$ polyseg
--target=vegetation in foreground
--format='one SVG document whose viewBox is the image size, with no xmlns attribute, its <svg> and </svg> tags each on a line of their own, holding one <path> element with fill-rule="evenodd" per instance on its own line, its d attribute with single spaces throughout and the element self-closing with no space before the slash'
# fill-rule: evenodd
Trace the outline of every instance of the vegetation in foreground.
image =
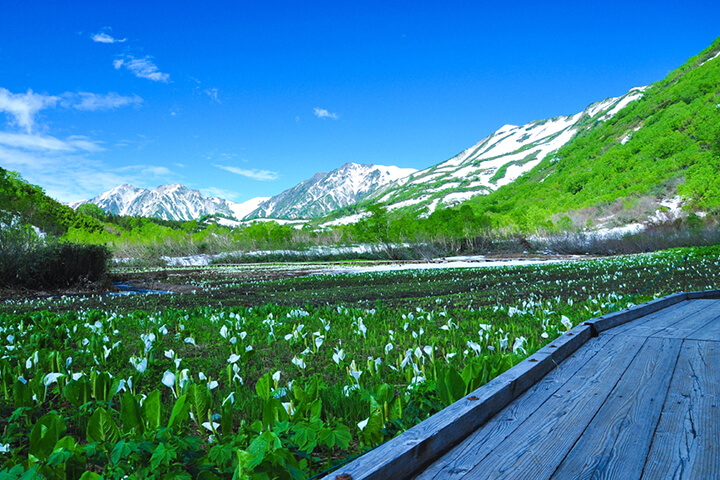
<svg viewBox="0 0 720 480">
<path fill-rule="evenodd" d="M 631 296 L 651 284 L 633 303 L 677 290 L 718 288 L 719 248 L 703 248 L 571 263 L 525 267 L 309 277 L 279 281 L 243 283 L 243 278 L 218 280 L 204 286 L 206 294 L 76 298 L 4 302 L 0 316 L 3 341 L 0 363 L 0 408 L 4 411 L 0 439 L 1 477 L 18 478 L 308 478 L 399 433 L 473 390 L 580 321 L 626 305 Z"/>
</svg>

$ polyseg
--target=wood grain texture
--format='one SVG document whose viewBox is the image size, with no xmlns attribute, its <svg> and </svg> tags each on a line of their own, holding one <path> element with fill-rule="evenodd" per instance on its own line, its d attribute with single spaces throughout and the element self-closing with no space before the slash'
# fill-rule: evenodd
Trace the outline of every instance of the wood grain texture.
<svg viewBox="0 0 720 480">
<path fill-rule="evenodd" d="M 669 387 L 672 374 L 676 364 L 682 340 L 667 338 L 650 338 L 644 345 L 578 441 L 551 478 L 555 480 L 580 479 L 630 480 L 639 479 L 644 465 Z"/>
<path fill-rule="evenodd" d="M 720 374 L 720 344 L 712 342 L 686 340 L 683 345 L 670 388 L 644 469 L 642 479 L 647 480 L 716 479 L 720 478 Z"/>
<path fill-rule="evenodd" d="M 695 300 L 692 302 L 698 302 L 706 307 L 690 316 L 659 331 L 652 335 L 656 337 L 686 339 L 696 332 L 703 330 L 720 319 L 720 300 Z"/>
<path fill-rule="evenodd" d="M 665 329 L 683 321 L 695 315 L 709 306 L 708 302 L 712 302 L 712 300 L 695 300 L 680 303 L 663 310 L 654 313 L 634 322 L 613 329 L 607 333 L 618 335 L 634 335 L 644 337 L 652 336 Z"/>
<path fill-rule="evenodd" d="M 487 456 L 462 478 L 467 479 L 547 479 L 552 475 L 590 422 L 638 352 L 645 340 L 637 337 L 620 338 L 614 335 L 604 347 L 604 355 L 596 355 L 579 370 L 569 381 Z"/>
<path fill-rule="evenodd" d="M 611 337 L 604 336 L 592 339 L 548 374 L 544 378 L 462 442 L 417 476 L 416 480 L 442 479 L 451 480 L 460 478 L 493 450 L 546 401 L 553 395 L 579 370 L 602 349 Z"/>
</svg>

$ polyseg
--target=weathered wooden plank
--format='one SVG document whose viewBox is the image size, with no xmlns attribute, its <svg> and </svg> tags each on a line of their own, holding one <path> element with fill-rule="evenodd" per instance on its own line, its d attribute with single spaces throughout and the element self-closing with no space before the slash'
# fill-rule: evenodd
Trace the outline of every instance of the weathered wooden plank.
<svg viewBox="0 0 720 480">
<path fill-rule="evenodd" d="M 551 478 L 555 480 L 578 479 L 609 479 L 628 480 L 639 479 L 649 450 L 680 350 L 682 340 L 670 338 L 652 338 L 647 340 L 618 383 L 571 451 Z"/>
<path fill-rule="evenodd" d="M 509 436 L 467 474 L 463 479 L 547 479 L 552 475 L 590 422 L 646 340 L 638 337 L 623 337 L 613 336 L 604 349 L 605 355 L 597 355 L 588 362 L 554 395 L 532 414 Z"/>
<path fill-rule="evenodd" d="M 618 326 L 651 314 L 657 311 L 670 307 L 687 299 L 687 293 L 678 293 L 664 297 L 620 311 L 601 316 L 587 322 L 586 323 L 592 324 L 595 329 L 598 333 Z"/>
<path fill-rule="evenodd" d="M 687 292 L 687 298 L 691 300 L 693 299 L 710 298 L 720 298 L 720 290 L 716 289 L 712 290 L 701 291 L 691 292 Z"/>
<path fill-rule="evenodd" d="M 417 476 L 416 480 L 440 479 L 445 480 L 459 479 L 506 438 L 548 399 L 558 391 L 569 379 L 593 357 L 601 351 L 612 336 L 602 336 L 589 341 L 527 391 L 449 452 Z"/>
<path fill-rule="evenodd" d="M 615 329 L 607 333 L 622 335 L 634 335 L 644 337 L 650 337 L 674 325 L 684 322 L 686 319 L 696 315 L 703 310 L 709 307 L 712 300 L 694 300 L 679 304 L 677 309 L 672 307 L 655 313 L 641 320 L 618 328 L 617 333 Z"/>
<path fill-rule="evenodd" d="M 715 318 L 710 322 L 691 333 L 686 336 L 687 339 L 701 340 L 708 341 L 720 341 L 720 318 Z M 720 314 L 720 304 L 716 308 Z"/>
<path fill-rule="evenodd" d="M 693 300 L 693 302 L 697 302 L 707 307 L 666 328 L 654 334 L 655 337 L 672 338 L 684 339 L 689 337 L 696 331 L 701 330 L 710 325 L 720 318 L 720 300 Z"/>
<path fill-rule="evenodd" d="M 651 480 L 671 479 L 675 480 L 688 479 L 720 479 L 720 396 L 720 343 L 686 340 L 683 345 L 658 427 L 644 469 L 642 479 Z"/>
</svg>

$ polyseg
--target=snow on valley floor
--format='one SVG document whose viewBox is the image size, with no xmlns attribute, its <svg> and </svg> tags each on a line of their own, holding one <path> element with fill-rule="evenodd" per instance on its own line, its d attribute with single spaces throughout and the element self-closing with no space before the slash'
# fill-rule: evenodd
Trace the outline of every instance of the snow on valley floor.
<svg viewBox="0 0 720 480">
<path fill-rule="evenodd" d="M 435 259 L 429 262 L 401 262 L 368 266 L 348 266 L 338 265 L 326 267 L 321 273 L 369 273 L 414 270 L 437 269 L 472 268 L 483 268 L 532 265 L 554 263 L 568 261 L 568 258 L 548 259 L 488 259 L 482 256 L 473 256 L 471 257 L 452 257 L 441 259 Z"/>
</svg>

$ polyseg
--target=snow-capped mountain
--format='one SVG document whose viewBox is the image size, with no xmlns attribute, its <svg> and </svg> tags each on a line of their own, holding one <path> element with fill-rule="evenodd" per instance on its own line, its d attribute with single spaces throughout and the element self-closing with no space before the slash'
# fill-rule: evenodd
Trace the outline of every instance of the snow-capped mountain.
<svg viewBox="0 0 720 480">
<path fill-rule="evenodd" d="M 311 178 L 259 204 L 258 208 L 245 218 L 279 218 L 290 219 L 322 217 L 337 209 L 357 203 L 383 186 L 417 172 L 417 169 L 390 166 L 347 163 L 339 168 L 328 172 L 318 173 Z"/>
<path fill-rule="evenodd" d="M 242 203 L 236 203 L 216 197 L 204 197 L 198 190 L 191 190 L 178 183 L 162 186 L 149 190 L 126 184 L 119 186 L 92 199 L 71 204 L 74 209 L 84 203 L 93 203 L 108 213 L 125 216 L 138 216 L 172 220 L 192 220 L 208 214 L 220 214 L 233 217 L 238 220 L 266 218 L 294 219 L 319 217 L 363 199 L 380 187 L 417 171 L 417 169 L 347 163 L 341 167 L 328 173 L 320 173 L 274 197 L 257 197 Z"/>
<path fill-rule="evenodd" d="M 522 126 L 506 125 L 474 145 L 448 160 L 380 188 L 367 198 L 376 203 L 383 203 L 390 210 L 411 206 L 416 210 L 427 208 L 428 215 L 439 206 L 448 206 L 459 203 L 477 195 L 487 194 L 502 186 L 510 183 L 539 164 L 544 158 L 553 153 L 573 138 L 577 132 L 584 128 L 590 128 L 596 122 L 602 122 L 611 118 L 629 103 L 642 97 L 645 87 L 637 87 L 620 97 L 610 98 L 592 104 L 580 113 L 532 122 Z"/>
<path fill-rule="evenodd" d="M 108 213 L 125 216 L 135 216 L 150 217 L 168 220 L 178 220 L 185 221 L 195 219 L 205 215 L 220 214 L 237 217 L 245 215 L 256 208 L 258 203 L 268 198 L 266 197 L 256 198 L 243 203 L 236 203 L 217 197 L 204 197 L 199 191 L 190 189 L 178 183 L 158 187 L 152 190 L 143 189 L 127 184 L 121 185 L 92 199 L 71 204 L 74 209 L 85 203 L 91 203 L 95 204 Z"/>
</svg>

